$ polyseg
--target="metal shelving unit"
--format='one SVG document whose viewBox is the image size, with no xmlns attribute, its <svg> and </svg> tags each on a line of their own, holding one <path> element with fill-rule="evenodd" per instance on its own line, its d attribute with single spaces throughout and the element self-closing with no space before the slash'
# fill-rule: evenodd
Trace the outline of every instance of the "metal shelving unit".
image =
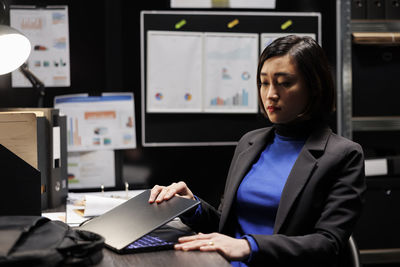
<svg viewBox="0 0 400 267">
<path fill-rule="evenodd" d="M 338 69 L 337 73 L 338 89 L 337 113 L 338 129 L 339 134 L 350 139 L 353 139 L 353 132 L 380 131 L 400 131 L 400 116 L 353 117 L 352 112 L 353 103 L 352 102 L 352 43 L 356 43 L 360 45 L 400 45 L 400 20 L 376 20 L 372 21 L 360 20 L 351 20 L 351 0 L 345 0 L 343 1 L 337 0 L 337 45 Z M 390 248 L 386 249 L 368 249 L 360 250 L 360 259 L 363 264 L 391 264 L 400 262 L 400 248 Z"/>
<path fill-rule="evenodd" d="M 350 22 L 351 28 L 352 42 L 362 45 L 400 45 L 400 20 L 376 20 L 372 21 L 360 20 L 354 20 Z M 400 130 L 400 116 L 360 117 L 356 117 L 348 116 L 347 119 L 351 118 L 351 131 L 396 131 Z"/>
<path fill-rule="evenodd" d="M 337 96 L 337 122 L 338 134 L 348 138 L 352 139 L 352 85 L 352 76 L 351 53 L 351 4 L 350 0 L 340 1 L 342 0 L 336 0 L 337 16 Z"/>
</svg>

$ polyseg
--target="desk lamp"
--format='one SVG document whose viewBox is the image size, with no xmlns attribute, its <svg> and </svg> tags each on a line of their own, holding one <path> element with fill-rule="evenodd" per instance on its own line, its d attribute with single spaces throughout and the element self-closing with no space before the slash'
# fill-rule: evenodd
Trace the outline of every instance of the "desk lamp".
<svg viewBox="0 0 400 267">
<path fill-rule="evenodd" d="M 6 74 L 15 70 L 21 66 L 27 59 L 31 51 L 31 45 L 29 39 L 21 33 L 15 29 L 11 27 L 4 25 L 0 25 L 0 75 Z"/>
<path fill-rule="evenodd" d="M 27 37 L 17 30 L 9 26 L 5 25 L 7 14 L 9 10 L 8 6 L 4 0 L 0 0 L 0 75 L 6 74 L 11 72 L 15 70 L 21 66 L 27 59 L 31 51 L 31 46 L 30 42 Z"/>
<path fill-rule="evenodd" d="M 3 25 L 6 14 L 8 11 L 8 7 L 4 1 L 0 0 L 0 75 L 6 74 L 15 70 L 19 68 L 21 72 L 29 81 L 32 85 L 37 91 L 39 96 L 38 99 L 38 106 L 43 108 L 43 99 L 45 94 L 45 90 L 44 83 L 33 74 L 29 69 L 27 64 L 25 63 L 31 51 L 31 46 L 30 42 L 26 36 L 25 36 L 17 30 L 9 26 Z"/>
<path fill-rule="evenodd" d="M 45 92 L 45 87 L 43 82 L 29 70 L 28 65 L 25 63 L 23 63 L 19 69 L 21 73 L 25 76 L 36 90 L 38 94 L 38 107 L 43 107 Z"/>
</svg>

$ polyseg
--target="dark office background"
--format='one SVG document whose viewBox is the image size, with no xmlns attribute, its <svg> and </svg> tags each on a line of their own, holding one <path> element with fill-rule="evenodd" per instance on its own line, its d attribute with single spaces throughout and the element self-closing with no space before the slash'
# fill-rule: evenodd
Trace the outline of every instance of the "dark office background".
<svg viewBox="0 0 400 267">
<path fill-rule="evenodd" d="M 234 146 L 176 147 L 141 147 L 141 126 L 140 35 L 140 10 L 170 10 L 170 0 L 141 1 L 123 0 L 88 0 L 84 1 L 72 0 L 34 1 L 16 0 L 7 2 L 11 5 L 68 5 L 69 13 L 71 80 L 71 87 L 47 88 L 44 102 L 46 107 L 52 107 L 54 96 L 64 94 L 87 92 L 92 95 L 97 95 L 103 92 L 110 92 L 129 91 L 134 93 L 136 99 L 135 106 L 138 148 L 131 150 L 117 151 L 116 155 L 117 163 L 117 184 L 121 187 L 124 180 L 128 181 L 132 188 L 148 187 L 157 184 L 167 185 L 174 181 L 185 180 L 193 192 L 217 206 L 221 195 L 232 155 L 234 151 Z M 277 8 L 273 10 L 245 10 L 253 11 L 322 12 L 322 43 L 335 72 L 336 46 L 336 17 L 335 10 L 336 1 L 302 0 L 304 1 L 277 0 Z M 35 92 L 30 88 L 11 88 L 10 74 L 0 78 L 0 107 L 36 107 L 37 100 Z"/>
</svg>

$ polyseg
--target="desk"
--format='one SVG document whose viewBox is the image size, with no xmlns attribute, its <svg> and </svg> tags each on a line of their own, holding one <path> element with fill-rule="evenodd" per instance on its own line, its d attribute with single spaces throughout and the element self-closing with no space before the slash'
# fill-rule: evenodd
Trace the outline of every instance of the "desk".
<svg viewBox="0 0 400 267">
<path fill-rule="evenodd" d="M 209 252 L 191 251 L 187 252 L 171 250 L 166 250 L 155 252 L 150 252 L 130 254 L 121 255 L 105 248 L 103 250 L 103 260 L 95 267 L 123 267 L 130 266 L 134 267 L 139 266 L 147 267 L 158 266 L 175 266 L 184 267 L 188 266 L 193 267 L 213 266 L 218 267 L 230 267 L 231 265 L 226 259 L 216 252 Z M 189 229 L 177 218 L 168 223 L 169 226 L 181 229 Z M 143 191 L 141 190 L 129 191 L 132 196 Z M 57 210 L 48 210 L 48 212 L 60 211 L 60 209 L 65 211 L 65 207 L 61 208 Z M 107 192 L 107 194 L 112 194 L 116 195 L 116 192 Z M 46 215 L 51 217 L 51 212 Z M 126 192 L 122 192 L 123 196 Z M 72 206 L 69 203 L 67 206 Z M 71 207 L 68 210 L 72 211 Z M 65 213 L 62 214 L 65 218 Z M 51 219 L 57 219 L 56 217 Z"/>
<path fill-rule="evenodd" d="M 141 266 L 145 267 L 160 266 L 175 266 L 184 267 L 188 266 L 193 267 L 205 267 L 203 266 L 212 267 L 231 267 L 230 263 L 217 252 L 207 252 L 191 251 L 187 252 L 171 250 L 167 250 L 155 252 L 149 252 L 132 254 L 120 255 L 113 252 L 107 249 L 103 249 L 104 259 L 95 267 L 123 267 L 130 266 L 134 267 Z"/>
</svg>

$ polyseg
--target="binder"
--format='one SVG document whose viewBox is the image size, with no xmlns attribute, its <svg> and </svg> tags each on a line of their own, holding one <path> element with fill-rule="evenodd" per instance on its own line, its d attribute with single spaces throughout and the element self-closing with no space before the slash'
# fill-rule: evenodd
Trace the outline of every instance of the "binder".
<svg viewBox="0 0 400 267">
<path fill-rule="evenodd" d="M 385 17 L 385 0 L 367 0 L 367 19 L 384 19 Z"/>
<path fill-rule="evenodd" d="M 42 210 L 58 207 L 65 204 L 68 192 L 67 179 L 67 152 L 66 129 L 66 116 L 59 116 L 59 110 L 51 108 L 7 108 L 5 109 L 0 109 L 0 114 L 34 114 L 37 127 L 36 132 L 37 140 L 36 144 L 37 148 L 37 167 L 41 172 L 41 204 Z"/>
<path fill-rule="evenodd" d="M 366 0 L 352 0 L 351 5 L 351 18 L 354 19 L 366 19 L 367 15 L 366 10 L 367 12 L 366 4 Z"/>
<path fill-rule="evenodd" d="M 67 161 L 67 128 L 66 124 L 67 120 L 66 116 L 61 116 L 58 109 L 53 109 L 54 113 L 58 113 L 52 117 L 52 121 L 51 125 L 53 130 L 51 131 L 52 135 L 52 144 L 53 152 L 51 160 L 51 166 L 49 166 L 49 177 L 48 181 L 49 195 L 48 202 L 49 208 L 55 208 L 60 206 L 66 204 L 66 201 L 68 193 L 68 184 Z M 58 155 L 54 155 L 54 147 L 59 145 L 59 150 Z M 55 138 L 57 130 L 59 136 Z"/>
<path fill-rule="evenodd" d="M 400 19 L 400 0 L 386 0 L 385 5 L 385 18 L 388 19 Z"/>
</svg>

